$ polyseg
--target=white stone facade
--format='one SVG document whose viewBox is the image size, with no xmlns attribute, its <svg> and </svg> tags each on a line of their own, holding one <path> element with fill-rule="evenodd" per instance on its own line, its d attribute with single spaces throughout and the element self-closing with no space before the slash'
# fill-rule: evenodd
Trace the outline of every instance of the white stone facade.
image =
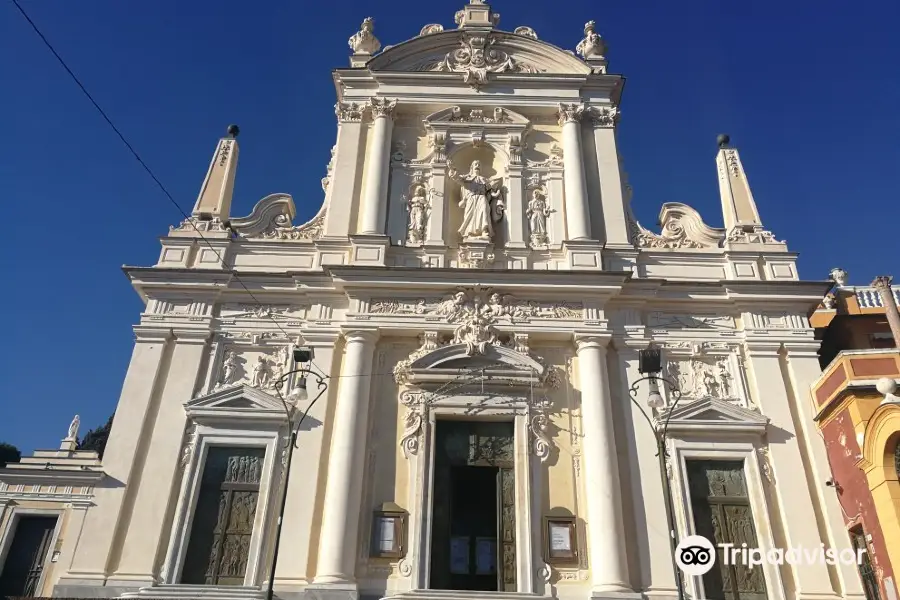
<svg viewBox="0 0 900 600">
<path fill-rule="evenodd" d="M 295 367 L 290 348 L 305 345 L 329 388 L 300 432 L 293 459 L 274 587 L 278 597 L 455 597 L 449 592 L 430 592 L 436 426 L 447 418 L 512 422 L 515 523 L 514 591 L 493 592 L 512 597 L 605 598 L 676 597 L 656 441 L 628 393 L 638 374 L 638 351 L 652 343 L 663 349 L 667 376 L 678 382 L 684 396 L 671 417 L 669 469 L 680 536 L 695 532 L 685 468 L 688 459 L 741 460 L 760 547 L 849 548 L 837 500 L 824 482 L 830 477 L 824 447 L 814 432 L 808 387 L 820 372 L 807 312 L 819 302 L 828 284 L 798 279 L 795 254 L 763 228 L 738 153 L 723 140 L 716 158 L 726 229 L 711 228 L 686 204 L 663 205 L 660 235 L 645 229 L 631 216 L 630 191 L 615 141 L 623 78 L 608 73 L 603 41 L 589 22 L 575 54 L 541 41 L 529 26 L 504 33 L 491 7 L 474 0 L 456 15 L 456 28 L 428 25 L 414 39 L 382 49 L 370 20 L 350 39 L 352 68 L 338 70 L 337 137 L 325 178 L 323 207 L 310 222 L 294 226 L 295 202 L 285 193 L 265 197 L 242 219 L 229 215 L 238 153 L 236 132 L 219 142 L 193 215 L 163 238 L 158 264 L 125 269 L 145 305 L 103 463 L 104 477 L 77 531 L 65 531 L 54 594 L 77 597 L 259 597 L 267 585 L 284 467 L 286 430 L 275 380 Z M 205 457 L 214 446 L 260 447 L 259 493 L 242 586 L 186 588 L 181 580 Z M 819 600 L 864 597 L 855 567 L 819 565 L 764 569 L 768 598 Z M 369 558 L 373 513 L 387 502 L 407 511 L 402 558 Z M 576 517 L 578 560 L 566 567 L 547 563 L 543 519 L 559 510 Z M 691 597 L 703 597 L 701 579 L 686 578 Z"/>
</svg>

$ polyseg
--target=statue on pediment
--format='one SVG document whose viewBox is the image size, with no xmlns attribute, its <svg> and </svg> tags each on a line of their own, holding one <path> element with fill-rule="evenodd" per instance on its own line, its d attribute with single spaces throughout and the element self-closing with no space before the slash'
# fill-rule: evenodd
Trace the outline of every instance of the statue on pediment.
<svg viewBox="0 0 900 600">
<path fill-rule="evenodd" d="M 606 52 L 606 47 L 601 37 L 596 31 L 596 22 L 590 21 L 585 24 L 584 31 L 584 37 L 576 48 L 576 53 L 586 60 L 593 59 L 603 59 Z"/>
<path fill-rule="evenodd" d="M 494 232 L 494 224 L 502 219 L 505 208 L 502 191 L 502 178 L 489 179 L 481 174 L 481 164 L 479 160 L 474 160 L 468 173 L 461 176 L 451 165 L 448 176 L 461 186 L 461 196 L 460 205 L 463 210 L 463 219 L 459 231 L 463 240 L 492 240 Z"/>
</svg>

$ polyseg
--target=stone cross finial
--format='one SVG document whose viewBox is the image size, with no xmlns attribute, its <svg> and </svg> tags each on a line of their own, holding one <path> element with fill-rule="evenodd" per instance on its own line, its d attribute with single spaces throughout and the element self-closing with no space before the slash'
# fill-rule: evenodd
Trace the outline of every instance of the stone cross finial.
<svg viewBox="0 0 900 600">
<path fill-rule="evenodd" d="M 362 23 L 359 31 L 349 38 L 348 43 L 350 47 L 355 55 L 371 55 L 377 52 L 381 47 L 381 43 L 375 36 L 373 32 L 374 26 L 374 21 L 371 17 L 367 17 Z"/>
</svg>

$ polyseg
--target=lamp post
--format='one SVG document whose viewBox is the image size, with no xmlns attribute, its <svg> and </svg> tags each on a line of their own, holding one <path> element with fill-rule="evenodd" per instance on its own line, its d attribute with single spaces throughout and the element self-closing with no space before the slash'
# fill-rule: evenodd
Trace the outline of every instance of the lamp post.
<svg viewBox="0 0 900 600">
<path fill-rule="evenodd" d="M 653 431 L 657 446 L 657 454 L 662 482 L 672 555 L 672 563 L 679 600 L 685 600 L 685 594 L 683 576 L 676 560 L 677 541 L 673 502 L 671 488 L 666 466 L 668 451 L 666 443 L 667 430 L 671 414 L 681 397 L 681 393 L 676 382 L 661 376 L 662 364 L 661 349 L 652 347 L 639 351 L 639 373 L 644 376 L 634 381 L 630 389 L 631 400 L 640 411 Z M 660 393 L 660 382 L 667 386 L 675 399 L 666 415 L 665 420 L 651 418 L 637 399 L 638 385 L 644 381 L 649 381 L 649 393 L 646 405 L 652 410 L 662 410 L 665 406 L 665 401 Z"/>
<path fill-rule="evenodd" d="M 284 467 L 283 485 L 276 527 L 274 546 L 267 592 L 267 600 L 273 600 L 274 577 L 277 563 L 289 481 L 291 464 L 293 451 L 296 447 L 299 429 L 311 409 L 328 388 L 324 377 L 304 365 L 310 363 L 312 356 L 310 349 L 300 348 L 294 348 L 293 353 L 293 359 L 299 367 L 284 374 L 275 382 L 274 387 L 284 408 L 290 435 L 286 447 L 287 455 Z M 303 411 L 299 410 L 299 404 L 309 398 L 307 387 L 307 381 L 310 376 L 314 378 L 317 388 L 317 394 Z M 285 384 L 298 374 L 299 378 L 285 399 L 281 392 Z"/>
</svg>

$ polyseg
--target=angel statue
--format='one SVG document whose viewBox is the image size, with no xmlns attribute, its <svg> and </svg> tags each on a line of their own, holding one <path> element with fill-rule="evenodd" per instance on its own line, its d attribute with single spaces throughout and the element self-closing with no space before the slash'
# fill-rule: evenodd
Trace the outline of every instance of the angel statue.
<svg viewBox="0 0 900 600">
<path fill-rule="evenodd" d="M 462 197 L 459 204 L 463 209 L 463 218 L 459 232 L 464 240 L 476 239 L 485 240 L 491 240 L 494 232 L 493 223 L 499 222 L 502 218 L 505 207 L 502 195 L 502 178 L 489 179 L 481 174 L 481 167 L 479 159 L 472 162 L 468 174 L 461 175 L 451 166 L 448 172 L 448 176 L 461 186 Z"/>
</svg>

